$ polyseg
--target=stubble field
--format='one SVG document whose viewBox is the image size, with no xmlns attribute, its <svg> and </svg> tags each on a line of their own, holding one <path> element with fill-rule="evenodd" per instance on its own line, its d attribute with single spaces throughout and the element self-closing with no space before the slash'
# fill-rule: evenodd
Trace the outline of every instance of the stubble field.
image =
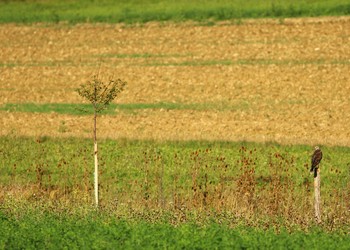
<svg viewBox="0 0 350 250">
<path fill-rule="evenodd" d="M 117 110 L 116 115 L 103 115 L 99 121 L 99 136 L 105 138 L 155 139 L 160 140 L 195 140 L 254 141 L 259 142 L 274 141 L 284 144 L 317 144 L 350 146 L 350 76 L 350 19 L 346 17 L 328 18 L 268 20 L 248 20 L 235 24 L 223 22 L 210 27 L 193 23 L 150 23 L 142 25 L 102 24 L 57 25 L 41 24 L 27 26 L 23 25 L 5 24 L 0 26 L 0 83 L 0 105 L 15 104 L 19 106 L 29 103 L 44 104 L 51 103 L 56 105 L 83 102 L 73 90 L 97 73 L 104 79 L 111 77 L 120 78 L 128 82 L 127 88 L 120 96 L 116 103 L 155 105 L 155 108 L 137 108 L 130 110 Z M 91 137 L 91 117 L 56 113 L 14 112 L 1 108 L 1 135 L 13 134 L 26 136 Z M 181 104 L 201 108 L 182 108 Z M 166 104 L 173 104 L 175 108 L 169 109 Z"/>
</svg>

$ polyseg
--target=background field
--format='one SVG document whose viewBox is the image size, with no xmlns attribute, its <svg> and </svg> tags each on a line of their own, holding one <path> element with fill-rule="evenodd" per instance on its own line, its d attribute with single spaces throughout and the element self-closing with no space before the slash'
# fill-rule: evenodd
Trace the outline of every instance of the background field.
<svg viewBox="0 0 350 250">
<path fill-rule="evenodd" d="M 253 2 L 203 1 L 188 5 L 178 0 L 176 5 L 161 1 L 123 2 L 114 9 L 109 2 L 0 1 L 0 71 L 0 248 L 51 248 L 63 237 L 65 247 L 111 247 L 113 243 L 127 248 L 176 246 L 185 248 L 240 247 L 276 247 L 344 249 L 349 245 L 350 205 L 350 96 L 350 18 L 344 15 L 349 14 L 349 3 L 340 1 L 301 1 L 293 5 L 286 1 Z M 83 115 L 78 109 L 88 107 L 73 90 L 99 72 L 103 79 L 114 77 L 128 81 L 128 87 L 98 120 L 98 137 L 100 141 L 100 163 L 101 207 L 97 212 L 92 204 L 92 123 L 91 110 Z M 313 179 L 309 171 L 311 154 L 315 144 L 321 145 L 324 155 L 321 166 L 322 182 L 322 224 L 316 225 L 313 216 Z M 243 19 L 269 16 L 276 19 Z M 339 14 L 339 17 L 309 17 Z M 309 16 L 305 18 L 285 18 L 291 16 Z"/>
<path fill-rule="evenodd" d="M 68 137 L 91 137 L 91 119 L 87 116 L 78 116 L 73 104 L 80 105 L 83 101 L 73 90 L 99 72 L 103 78 L 118 77 L 128 82 L 126 89 L 106 116 L 100 118 L 99 136 L 105 138 L 116 138 L 171 140 L 205 140 L 254 141 L 258 142 L 275 141 L 281 143 L 305 144 L 350 145 L 350 116 L 349 93 L 349 40 L 350 20 L 347 16 L 338 18 L 302 19 L 285 20 L 283 24 L 272 20 L 256 20 L 237 25 L 223 23 L 212 26 L 201 26 L 191 23 L 161 25 L 156 23 L 129 27 L 122 24 L 44 25 L 19 26 L 12 24 L 3 24 L 0 29 L 1 61 L 1 82 L 0 95 L 2 135 L 13 133 L 18 135 Z"/>
<path fill-rule="evenodd" d="M 12 1 L 4 0 L 0 2 L 0 22 L 4 23 L 13 22 L 27 23 L 44 22 L 52 22 L 56 23 L 61 21 L 73 23 L 90 22 L 128 23 L 156 21 L 160 22 L 165 21 L 178 21 L 194 20 L 211 24 L 216 21 L 237 19 L 240 23 L 241 18 L 254 18 L 271 17 L 276 18 L 308 16 L 333 16 L 346 15 L 350 14 L 350 5 L 348 1 L 344 0 L 321 1 L 323 0 L 301 1 L 275 0 L 260 1 L 254 0 L 238 0 L 230 1 L 226 0 L 212 1 L 205 0 L 185 1 L 186 0 L 172 1 L 149 0 L 143 1 L 115 1 L 111 0 L 95 1 L 86 1 L 82 0 L 78 1 L 57 1 L 53 0 L 47 1 Z"/>
</svg>

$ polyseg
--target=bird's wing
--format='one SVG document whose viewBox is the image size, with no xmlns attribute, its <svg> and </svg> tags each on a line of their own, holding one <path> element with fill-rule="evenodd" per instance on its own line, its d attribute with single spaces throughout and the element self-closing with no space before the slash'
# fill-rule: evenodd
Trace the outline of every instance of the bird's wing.
<svg viewBox="0 0 350 250">
<path fill-rule="evenodd" d="M 318 165 L 320 162 L 322 158 L 322 151 L 319 149 L 315 151 L 312 157 L 312 165 L 313 167 Z"/>
</svg>

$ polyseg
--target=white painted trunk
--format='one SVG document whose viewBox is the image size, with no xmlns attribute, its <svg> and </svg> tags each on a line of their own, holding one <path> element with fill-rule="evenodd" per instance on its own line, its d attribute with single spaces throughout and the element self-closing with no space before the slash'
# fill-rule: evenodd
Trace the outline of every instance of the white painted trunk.
<svg viewBox="0 0 350 250">
<path fill-rule="evenodd" d="M 94 160 L 95 164 L 94 179 L 94 186 L 95 198 L 95 202 L 96 208 L 98 208 L 99 202 L 99 197 L 98 178 L 98 156 L 97 137 L 97 114 L 96 110 L 97 108 L 95 103 L 94 105 Z M 95 90 L 95 99 L 96 97 L 96 88 Z"/>
<path fill-rule="evenodd" d="M 95 140 L 94 147 L 94 160 L 95 164 L 94 179 L 94 183 L 95 199 L 95 204 L 97 208 L 98 206 L 99 198 L 98 181 L 98 165 L 97 148 L 97 143 Z"/>
</svg>

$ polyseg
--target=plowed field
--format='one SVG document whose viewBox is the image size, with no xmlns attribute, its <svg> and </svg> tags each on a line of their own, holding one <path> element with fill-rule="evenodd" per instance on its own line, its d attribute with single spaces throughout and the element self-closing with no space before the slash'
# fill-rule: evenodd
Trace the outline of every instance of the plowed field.
<svg viewBox="0 0 350 250">
<path fill-rule="evenodd" d="M 161 109 L 122 111 L 113 116 L 102 116 L 99 120 L 99 137 L 169 140 L 243 140 L 265 142 L 342 145 L 350 146 L 350 17 L 332 18 L 245 21 L 241 24 L 221 23 L 211 26 L 200 26 L 194 23 L 163 24 L 153 23 L 137 26 L 98 24 L 84 24 L 72 26 L 63 24 L 51 25 L 38 24 L 29 26 L 9 24 L 0 26 L 0 105 L 7 103 L 77 103 L 84 102 L 73 90 L 99 72 L 102 78 L 117 77 L 129 82 L 127 88 L 116 102 L 121 103 L 150 103 L 167 102 L 208 105 L 208 110 Z M 69 136 L 86 137 L 91 136 L 92 120 L 87 116 L 9 112 L 2 111 L 0 119 L 1 135 L 10 134 L 36 136 Z"/>
</svg>

